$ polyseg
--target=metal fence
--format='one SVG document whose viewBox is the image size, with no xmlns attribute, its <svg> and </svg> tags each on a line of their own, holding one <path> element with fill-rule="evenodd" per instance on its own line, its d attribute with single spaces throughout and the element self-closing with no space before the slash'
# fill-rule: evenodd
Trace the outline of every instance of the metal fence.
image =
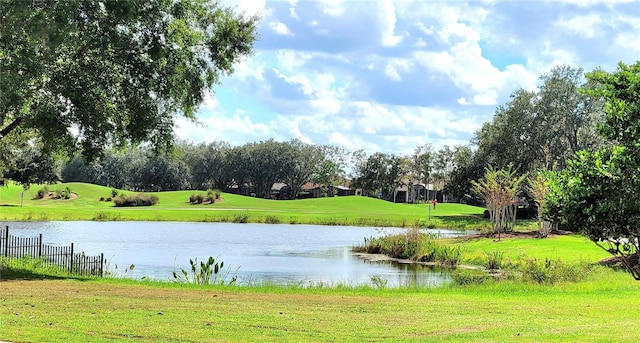
<svg viewBox="0 0 640 343">
<path fill-rule="evenodd" d="M 47 265 L 56 265 L 69 271 L 70 273 L 82 276 L 103 276 L 104 257 L 102 253 L 98 256 L 87 256 L 82 252 L 75 252 L 73 243 L 69 246 L 54 246 L 43 243 L 42 234 L 40 234 L 36 237 L 29 237 L 27 238 L 14 236 L 9 234 L 9 226 L 0 229 L 0 255 L 6 258 L 19 258 L 30 257 L 40 259 Z"/>
</svg>

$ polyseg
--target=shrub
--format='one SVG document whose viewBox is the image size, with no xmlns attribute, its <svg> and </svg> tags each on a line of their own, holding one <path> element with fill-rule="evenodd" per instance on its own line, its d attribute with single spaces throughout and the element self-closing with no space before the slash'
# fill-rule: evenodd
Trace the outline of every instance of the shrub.
<svg viewBox="0 0 640 343">
<path fill-rule="evenodd" d="M 280 222 L 280 220 L 276 217 L 272 215 L 269 215 L 265 217 L 265 221 L 263 221 L 267 224 L 279 224 Z"/>
<path fill-rule="evenodd" d="M 521 267 L 522 277 L 524 280 L 541 284 L 554 284 L 560 282 L 575 282 L 582 281 L 591 271 L 593 267 L 588 264 L 568 264 L 564 263 L 560 260 L 553 260 L 545 259 L 545 262 L 534 259 L 527 259 Z"/>
<path fill-rule="evenodd" d="M 504 253 L 503 253 L 499 251 L 494 251 L 492 252 L 484 252 L 487 256 L 487 260 L 485 264 L 486 268 L 491 270 L 500 269 L 502 265 L 504 257 Z"/>
<path fill-rule="evenodd" d="M 356 251 L 377 254 L 384 254 L 394 258 L 418 260 L 424 262 L 430 262 L 435 260 L 436 252 L 439 248 L 439 244 L 435 240 L 435 236 L 422 233 L 416 228 L 407 230 L 404 234 L 389 235 L 382 237 L 376 237 L 364 238 L 365 242 L 363 246 L 356 247 L 352 250 Z"/>
<path fill-rule="evenodd" d="M 203 196 L 200 194 L 192 194 L 189 199 L 189 202 L 192 204 L 201 204 L 203 201 Z"/>
<path fill-rule="evenodd" d="M 156 205 L 159 200 L 157 196 L 144 193 L 133 195 L 128 196 L 121 194 L 117 197 L 113 199 L 113 201 L 116 207 L 121 207 L 144 206 L 149 206 Z"/>
<path fill-rule="evenodd" d="M 214 189 L 214 190 L 209 189 L 207 192 L 207 196 L 210 200 L 212 204 L 215 200 L 216 200 L 220 199 L 221 193 L 222 192 L 218 189 Z"/>
<path fill-rule="evenodd" d="M 41 199 L 50 192 L 48 186 L 44 186 L 44 187 L 38 190 L 36 195 L 37 199 Z"/>
<path fill-rule="evenodd" d="M 235 214 L 232 219 L 232 222 L 235 223 L 248 223 L 249 215 L 248 213 L 245 213 L 241 214 Z"/>
<path fill-rule="evenodd" d="M 199 264 L 197 259 L 190 259 L 191 271 L 191 277 L 187 270 L 181 268 L 180 273 L 173 272 L 174 282 L 192 283 L 198 285 L 202 285 L 217 284 L 224 285 L 229 275 L 230 271 L 223 271 L 224 261 L 216 262 L 213 257 L 209 257 L 206 262 L 201 261 Z M 227 284 L 234 284 L 237 280 L 237 276 L 234 274 Z"/>
<path fill-rule="evenodd" d="M 104 197 L 100 197 L 99 201 L 101 202 L 105 201 L 105 198 Z"/>
<path fill-rule="evenodd" d="M 435 260 L 441 264 L 446 265 L 453 267 L 457 265 L 460 260 L 462 249 L 458 246 L 449 246 L 443 245 L 445 246 L 439 246 L 435 251 Z"/>
<path fill-rule="evenodd" d="M 457 285 L 462 286 L 478 284 L 482 284 L 488 281 L 492 280 L 490 276 L 483 272 L 470 270 L 466 269 L 456 269 L 451 275 L 453 283 Z"/>
<path fill-rule="evenodd" d="M 118 196 L 118 190 L 114 188 L 115 189 L 111 189 L 111 194 L 112 198 L 114 198 Z"/>
</svg>

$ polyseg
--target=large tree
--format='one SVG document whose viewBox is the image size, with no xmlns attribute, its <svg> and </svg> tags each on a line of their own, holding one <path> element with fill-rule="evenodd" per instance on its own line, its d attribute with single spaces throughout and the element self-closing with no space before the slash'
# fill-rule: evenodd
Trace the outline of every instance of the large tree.
<svg viewBox="0 0 640 343">
<path fill-rule="evenodd" d="M 84 155 L 91 158 L 101 154 L 104 146 L 149 141 L 157 147 L 164 148 L 171 144 L 174 119 L 177 114 L 192 118 L 207 91 L 224 75 L 232 72 L 234 62 L 251 53 L 256 36 L 257 17 L 246 17 L 214 1 L 204 0 L 147 0 L 143 1 L 59 0 L 42 1 L 0 0 L 0 81 L 0 141 L 12 132 L 23 130 L 32 131 L 39 137 L 45 150 L 72 150 L 80 146 Z"/>
<path fill-rule="evenodd" d="M 640 196 L 640 122 L 640 61 L 633 65 L 627 65 L 620 63 L 617 71 L 613 73 L 598 71 L 588 74 L 588 78 L 598 86 L 588 91 L 592 95 L 602 97 L 606 102 L 604 123 L 599 127 L 600 134 L 606 139 L 612 142 L 612 146 L 597 150 L 579 151 L 566 168 L 551 184 L 547 212 L 550 217 L 576 230 L 580 230 L 599 246 L 618 258 L 628 269 L 636 279 L 640 280 Z"/>
</svg>

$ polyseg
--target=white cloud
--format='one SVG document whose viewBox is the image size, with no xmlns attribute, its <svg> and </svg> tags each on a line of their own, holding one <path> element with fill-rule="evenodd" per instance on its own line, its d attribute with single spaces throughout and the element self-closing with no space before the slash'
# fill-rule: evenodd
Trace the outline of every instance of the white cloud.
<svg viewBox="0 0 640 343">
<path fill-rule="evenodd" d="M 562 28 L 577 35 L 579 35 L 588 38 L 594 37 L 594 36 L 598 30 L 598 27 L 603 21 L 600 15 L 595 13 L 590 13 L 592 14 L 580 16 L 576 16 L 569 19 L 563 18 L 559 19 L 555 24 L 555 26 Z"/>
<path fill-rule="evenodd" d="M 300 18 L 296 11 L 294 7 L 291 7 L 289 10 L 290 17 L 296 19 L 300 19 Z"/>
<path fill-rule="evenodd" d="M 299 139 L 316 144 L 335 144 L 351 150 L 364 149 L 368 152 L 409 153 L 418 145 L 432 142 L 437 149 L 443 145 L 467 144 L 475 131 L 494 114 L 496 104 L 504 103 L 512 92 L 520 88 L 535 91 L 539 76 L 559 64 L 582 65 L 586 70 L 598 66 L 614 69 L 618 59 L 632 64 L 640 54 L 640 11 L 635 11 L 632 2 L 593 0 L 539 1 L 342 1 L 269 1 L 237 3 L 265 16 L 258 32 L 262 39 L 256 45 L 256 53 L 235 65 L 235 74 L 223 79 L 216 98 L 208 94 L 201 108 L 201 126 L 179 121 L 178 135 L 196 141 L 214 139 L 225 140 L 235 145 L 272 138 L 279 140 Z"/>
<path fill-rule="evenodd" d="M 343 0 L 319 0 L 319 6 L 322 12 L 330 16 L 335 17 L 340 17 L 345 13 L 346 9 L 346 5 Z"/>
<path fill-rule="evenodd" d="M 223 4 L 231 6 L 236 6 L 239 12 L 243 13 L 248 16 L 258 15 L 262 17 L 265 17 L 266 0 L 224 0 Z"/>
<path fill-rule="evenodd" d="M 422 38 L 418 38 L 413 45 L 414 48 L 422 48 L 427 47 L 427 43 Z"/>
<path fill-rule="evenodd" d="M 402 80 L 402 75 L 401 77 L 400 72 L 407 73 L 410 69 L 410 60 L 406 59 L 393 58 L 388 61 L 385 67 L 384 72 L 387 77 L 393 81 L 398 81 Z"/>
<path fill-rule="evenodd" d="M 603 4 L 601 5 L 613 6 L 617 4 L 633 3 L 638 0 L 556 0 L 556 1 L 565 3 L 573 5 L 584 8 L 598 5 Z"/>
<path fill-rule="evenodd" d="M 395 6 L 391 0 L 387 0 L 380 2 L 380 7 L 377 12 L 379 17 L 379 22 L 382 36 L 381 41 L 382 46 L 387 47 L 392 47 L 397 45 L 402 41 L 402 37 L 394 34 L 396 22 Z"/>
<path fill-rule="evenodd" d="M 276 20 L 277 21 L 273 21 L 269 22 L 269 26 L 273 31 L 279 35 L 289 36 L 293 36 L 293 34 L 289 28 L 285 24 L 281 22 Z"/>
</svg>

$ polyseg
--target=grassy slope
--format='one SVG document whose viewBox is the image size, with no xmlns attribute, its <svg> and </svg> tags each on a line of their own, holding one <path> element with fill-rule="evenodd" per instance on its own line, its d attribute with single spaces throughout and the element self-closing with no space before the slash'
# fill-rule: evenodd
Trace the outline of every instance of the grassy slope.
<svg viewBox="0 0 640 343">
<path fill-rule="evenodd" d="M 65 200 L 39 200 L 34 198 L 40 186 L 33 186 L 25 192 L 24 207 L 20 207 L 20 193 L 22 189 L 16 185 L 0 188 L 0 209 L 0 220 L 132 220 L 187 221 L 238 221 L 242 216 L 246 216 L 250 222 L 308 223 L 313 224 L 385 226 L 402 226 L 409 227 L 417 225 L 444 228 L 473 228 L 486 226 L 486 221 L 478 217 L 484 212 L 482 208 L 458 204 L 439 204 L 436 210 L 431 210 L 431 220 L 427 205 L 397 204 L 366 197 L 340 197 L 286 201 L 268 200 L 223 193 L 224 202 L 213 205 L 192 205 L 187 202 L 190 195 L 197 191 L 180 191 L 155 193 L 159 198 L 159 204 L 152 207 L 126 208 L 115 208 L 111 202 L 99 202 L 100 197 L 111 197 L 111 188 L 81 183 L 70 183 L 49 186 L 51 190 L 69 188 L 79 196 L 75 199 Z"/>
</svg>

